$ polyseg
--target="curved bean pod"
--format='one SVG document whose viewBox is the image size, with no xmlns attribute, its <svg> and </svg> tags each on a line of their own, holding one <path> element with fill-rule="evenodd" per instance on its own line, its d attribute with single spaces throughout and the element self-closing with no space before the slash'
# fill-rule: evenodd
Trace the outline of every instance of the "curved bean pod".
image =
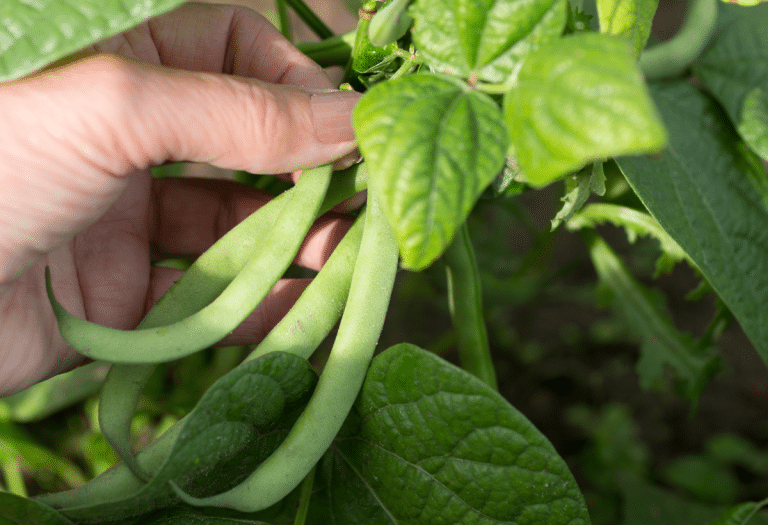
<svg viewBox="0 0 768 525">
<path fill-rule="evenodd" d="M 407 9 L 413 0 L 390 0 L 387 4 L 382 7 L 378 12 L 374 14 L 368 27 L 368 31 L 370 42 L 376 46 L 383 46 L 396 41 L 404 36 L 410 27 L 413 21 L 412 17 L 408 14 Z"/>
<path fill-rule="evenodd" d="M 227 492 L 208 498 L 193 498 L 171 483 L 179 497 L 189 504 L 225 507 L 247 512 L 252 512 L 269 507 L 284 497 L 300 483 L 329 447 L 350 411 L 364 380 L 384 322 L 397 268 L 398 250 L 396 240 L 389 224 L 373 198 L 369 200 L 360 252 L 356 262 L 348 300 L 333 349 L 312 398 L 287 437 L 276 451 L 244 482 Z"/>
<path fill-rule="evenodd" d="M 73 349 L 91 358 L 119 363 L 156 363 L 177 359 L 211 346 L 233 331 L 257 306 L 292 262 L 320 207 L 331 177 L 331 166 L 327 165 L 304 173 L 266 239 L 262 241 L 263 247 L 258 256 L 251 260 L 214 301 L 196 313 L 180 321 L 162 327 L 127 331 L 107 328 L 71 315 L 58 303 L 53 295 L 50 280 L 50 271 L 46 270 L 46 283 L 49 295 L 62 335 Z"/>
</svg>

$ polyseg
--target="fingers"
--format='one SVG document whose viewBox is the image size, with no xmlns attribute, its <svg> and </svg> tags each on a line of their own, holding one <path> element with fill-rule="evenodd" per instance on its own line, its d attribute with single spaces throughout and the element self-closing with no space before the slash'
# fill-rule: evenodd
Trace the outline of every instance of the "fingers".
<svg viewBox="0 0 768 525">
<path fill-rule="evenodd" d="M 350 114 L 361 95 L 353 92 L 309 92 L 293 87 L 276 85 L 246 78 L 173 70 L 133 61 L 112 55 L 95 55 L 58 70 L 3 87 L 2 98 L 10 104 L 23 101 L 29 106 L 26 111 L 19 109 L 14 120 L 23 130 L 33 124 L 54 131 L 64 141 L 60 148 L 79 152 L 85 167 L 117 176 L 168 161 L 188 161 L 203 162 L 230 169 L 242 169 L 257 173 L 282 173 L 330 162 L 352 151 L 355 146 Z"/>
<path fill-rule="evenodd" d="M 228 231 L 269 200 L 271 195 L 238 183 L 229 181 L 198 179 L 168 179 L 153 180 L 151 211 L 154 215 L 149 222 L 153 229 L 149 232 L 153 259 L 176 257 L 198 256 Z M 329 214 L 317 220 L 311 229 L 294 263 L 308 268 L 319 270 L 353 222 L 351 218 Z"/>
<path fill-rule="evenodd" d="M 190 3 L 148 22 L 148 28 L 160 64 L 184 70 L 223 73 L 258 79 L 270 83 L 319 88 L 333 88 L 332 84 L 320 66 L 304 55 L 261 15 L 245 7 Z M 146 59 L 153 56 L 151 48 L 135 58 Z M 136 38 L 129 34 L 128 38 Z"/>
<path fill-rule="evenodd" d="M 0 185 L 10 191 L 0 206 L 0 282 L 17 277 L 41 254 L 65 242 L 101 215 L 127 186 L 123 176 L 136 170 L 170 161 L 188 160 L 257 173 L 283 173 L 330 162 L 355 149 L 350 115 L 358 96 L 349 92 L 310 94 L 297 88 L 264 83 L 249 79 L 171 70 L 113 56 L 97 55 L 58 70 L 0 86 L 0 133 L 6 138 L 0 145 Z"/>
<path fill-rule="evenodd" d="M 237 329 L 215 346 L 225 346 L 247 344 L 255 344 L 261 341 L 269 332 L 287 313 L 311 281 L 310 279 L 283 279 L 278 282 L 259 305 Z M 150 309 L 181 275 L 183 271 L 164 267 L 153 267 L 150 280 L 150 290 L 146 311 Z"/>
</svg>

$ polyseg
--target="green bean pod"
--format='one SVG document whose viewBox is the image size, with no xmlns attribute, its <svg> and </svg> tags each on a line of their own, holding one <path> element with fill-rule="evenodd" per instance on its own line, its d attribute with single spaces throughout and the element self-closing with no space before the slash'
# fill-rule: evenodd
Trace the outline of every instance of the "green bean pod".
<svg viewBox="0 0 768 525">
<path fill-rule="evenodd" d="M 180 498 L 193 505 L 225 507 L 245 512 L 251 512 L 267 508 L 283 498 L 300 483 L 328 449 L 350 411 L 364 380 L 384 323 L 396 272 L 399 253 L 396 240 L 391 228 L 375 200 L 370 195 L 360 252 L 356 262 L 347 304 L 331 354 L 311 399 L 288 436 L 273 454 L 243 483 L 224 493 L 208 498 L 193 498 L 171 483 Z"/>
<path fill-rule="evenodd" d="M 290 189 L 267 203 L 227 233 L 197 259 L 175 284 L 165 293 L 140 324 L 138 328 L 151 328 L 177 322 L 207 306 L 227 287 L 262 245 L 257 240 L 265 238 L 294 189 Z M 117 454 L 138 478 L 146 481 L 150 475 L 136 461 L 130 445 L 130 427 L 143 387 L 155 369 L 156 365 L 143 365 L 117 364 L 112 366 L 102 389 L 99 407 L 100 430 Z M 365 188 L 367 184 L 367 165 L 360 163 L 334 175 L 326 194 L 318 216 Z M 345 294 L 349 285 L 342 285 Z"/>
<path fill-rule="evenodd" d="M 412 17 L 408 14 L 407 9 L 413 0 L 390 0 L 380 10 L 373 15 L 368 28 L 368 33 L 371 44 L 378 46 L 383 46 L 395 42 L 406 34 L 413 21 Z"/>
</svg>

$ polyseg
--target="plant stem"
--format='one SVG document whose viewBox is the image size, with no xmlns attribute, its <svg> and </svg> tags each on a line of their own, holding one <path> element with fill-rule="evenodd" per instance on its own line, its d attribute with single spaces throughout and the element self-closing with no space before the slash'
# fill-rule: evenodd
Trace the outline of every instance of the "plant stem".
<svg viewBox="0 0 768 525">
<path fill-rule="evenodd" d="M 307 56 L 323 67 L 338 66 L 345 66 L 350 59 L 356 35 L 356 31 L 352 31 L 341 35 L 334 36 L 318 42 L 300 43 L 297 47 Z"/>
<path fill-rule="evenodd" d="M 479 83 L 472 87 L 478 90 L 487 94 L 492 95 L 505 95 L 510 89 L 510 85 L 506 84 L 495 84 Z"/>
<path fill-rule="evenodd" d="M 696 60 L 707 44 L 715 28 L 718 10 L 718 0 L 692 0 L 688 12 L 681 28 L 673 38 L 656 46 L 642 52 L 639 59 L 639 64 L 646 78 L 652 80 L 677 76 L 681 74 Z"/>
<path fill-rule="evenodd" d="M 306 476 L 302 484 L 299 505 L 296 516 L 294 521 L 294 525 L 304 525 L 308 514 L 309 507 L 316 470 L 316 465 Z"/>
<path fill-rule="evenodd" d="M 335 35 L 328 27 L 303 0 L 285 0 L 286 2 L 320 39 L 326 39 Z"/>
<path fill-rule="evenodd" d="M 498 388 L 495 371 L 490 352 L 486 327 L 483 315 L 482 294 L 478 269 L 466 222 L 459 229 L 453 241 L 443 256 L 446 266 L 450 312 L 457 337 L 457 344 L 462 367 L 495 389 Z"/>
<path fill-rule="evenodd" d="M 407 74 L 416 66 L 422 63 L 423 61 L 417 54 L 412 54 L 407 57 L 403 63 L 399 68 L 392 76 L 389 80 L 394 80 L 399 78 Z"/>
<path fill-rule="evenodd" d="M 0 470 L 3 473 L 9 492 L 24 497 L 28 496 L 23 476 L 22 466 L 20 461 L 12 458 L 3 464 Z"/>
<path fill-rule="evenodd" d="M 287 8 L 286 0 L 275 0 L 275 7 L 278 15 L 280 30 L 283 35 L 290 41 L 292 41 L 292 32 L 291 23 L 289 15 Z"/>
</svg>

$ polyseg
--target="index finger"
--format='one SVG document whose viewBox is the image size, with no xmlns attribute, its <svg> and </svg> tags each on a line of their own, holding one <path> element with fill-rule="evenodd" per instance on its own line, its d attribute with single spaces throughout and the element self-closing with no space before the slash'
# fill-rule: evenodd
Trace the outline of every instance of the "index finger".
<svg viewBox="0 0 768 525">
<path fill-rule="evenodd" d="M 117 53 L 161 65 L 191 71 L 228 74 L 259 79 L 265 82 L 323 89 L 330 89 L 334 87 L 320 66 L 303 54 L 268 21 L 253 10 L 238 6 L 195 3 L 187 3 L 172 11 L 151 20 L 123 34 L 96 45 L 98 51 Z"/>
</svg>

